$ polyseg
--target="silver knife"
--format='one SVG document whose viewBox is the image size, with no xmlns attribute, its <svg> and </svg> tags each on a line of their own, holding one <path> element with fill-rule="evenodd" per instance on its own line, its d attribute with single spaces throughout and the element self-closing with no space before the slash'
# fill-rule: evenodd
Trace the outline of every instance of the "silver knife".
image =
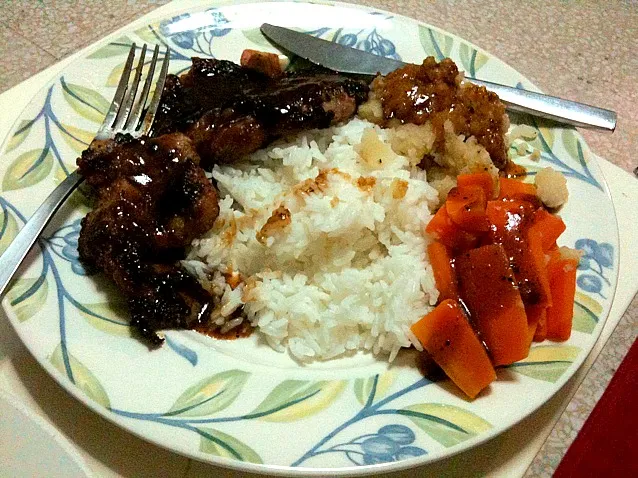
<svg viewBox="0 0 638 478">
<path fill-rule="evenodd" d="M 406 63 L 352 48 L 285 28 L 265 23 L 261 27 L 261 33 L 280 47 L 311 62 L 339 72 L 366 75 L 386 74 L 406 65 Z M 497 94 L 509 110 L 523 112 L 575 126 L 615 131 L 617 116 L 613 111 L 559 98 L 472 78 L 466 78 L 473 83 L 483 86 Z"/>
</svg>

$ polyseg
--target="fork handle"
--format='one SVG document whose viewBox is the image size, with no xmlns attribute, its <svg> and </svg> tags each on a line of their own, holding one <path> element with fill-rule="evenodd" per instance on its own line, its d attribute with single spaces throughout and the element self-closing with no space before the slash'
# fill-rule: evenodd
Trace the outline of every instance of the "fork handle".
<svg viewBox="0 0 638 478">
<path fill-rule="evenodd" d="M 46 199 L 25 224 L 6 250 L 0 257 L 0 297 L 2 295 L 18 268 L 37 239 L 54 214 L 69 195 L 76 189 L 83 179 L 77 170 L 68 175 L 63 182 L 58 185 L 55 189 Z"/>
</svg>

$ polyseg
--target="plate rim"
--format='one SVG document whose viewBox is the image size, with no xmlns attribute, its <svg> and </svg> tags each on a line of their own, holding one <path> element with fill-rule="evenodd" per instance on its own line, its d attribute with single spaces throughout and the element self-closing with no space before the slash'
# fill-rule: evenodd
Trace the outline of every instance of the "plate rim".
<svg viewBox="0 0 638 478">
<path fill-rule="evenodd" d="M 116 424 L 126 432 L 175 453 L 215 466 L 265 475 L 288 476 L 362 476 L 375 473 L 397 471 L 424 466 L 450 458 L 482 445 L 508 430 L 536 412 L 561 391 L 567 382 L 576 375 L 599 341 L 615 300 L 620 268 L 620 247 L 614 249 L 614 256 L 618 261 L 618 266 L 614 268 L 612 286 L 609 290 L 609 310 L 602 316 L 595 332 L 591 334 L 592 340 L 589 351 L 579 354 L 571 373 L 565 373 L 553 384 L 555 388 L 548 397 L 534 407 L 528 408 L 505 426 L 495 427 L 440 453 L 438 452 L 411 459 L 378 464 L 332 468 L 263 464 L 257 464 L 224 457 L 198 454 L 196 450 L 183 448 L 176 444 L 167 444 L 129 425 L 132 421 L 111 411 L 90 398 L 77 386 L 42 356 L 37 356 L 25 345 L 29 352 L 54 380 L 77 400 L 101 416 Z M 203 2 L 154 15 L 147 19 L 143 17 L 132 21 L 116 31 L 101 38 L 91 45 L 74 53 L 82 53 L 49 79 L 31 98 L 14 120 L 0 146 L 0 152 L 4 150 L 19 121 L 34 99 L 56 83 L 62 73 L 74 64 L 85 60 L 88 56 L 102 48 L 112 39 L 134 30 L 138 27 L 174 18 L 180 14 L 200 12 L 210 8 L 220 8 L 254 4 L 285 3 L 326 6 L 333 5 L 359 10 L 386 14 L 405 22 L 430 28 L 461 43 L 467 44 L 517 73 L 522 81 L 534 91 L 542 92 L 536 85 L 512 66 L 495 55 L 454 33 L 405 15 L 378 8 L 332 0 L 319 2 L 282 0 L 255 0 L 223 1 L 207 0 Z M 602 190 L 613 210 L 613 237 L 616 245 L 620 246 L 618 218 L 607 180 L 598 162 L 598 156 L 592 152 L 590 164 L 594 164 L 601 181 Z M 2 301 L 2 307 L 10 322 L 23 344 L 28 343 L 23 336 L 24 332 L 5 296 Z M 591 151 L 584 139 L 583 144 Z"/>
</svg>

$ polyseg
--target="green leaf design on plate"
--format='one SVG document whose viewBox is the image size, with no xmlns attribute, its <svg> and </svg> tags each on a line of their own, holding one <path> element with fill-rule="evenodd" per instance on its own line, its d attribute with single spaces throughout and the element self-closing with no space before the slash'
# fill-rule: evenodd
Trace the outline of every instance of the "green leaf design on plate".
<svg viewBox="0 0 638 478">
<path fill-rule="evenodd" d="M 125 67 L 125 62 L 122 62 L 114 67 L 111 71 L 106 81 L 106 86 L 112 87 L 116 87 L 119 82 Z M 148 95 L 151 97 L 153 96 Z"/>
<path fill-rule="evenodd" d="M 83 191 L 82 185 L 72 193 L 67 202 L 68 207 L 73 210 L 84 215 L 88 213 L 91 208 L 92 203 L 92 199 L 90 197 L 90 193 Z"/>
<path fill-rule="evenodd" d="M 3 253 L 16 236 L 18 231 L 17 223 L 13 215 L 7 210 L 4 211 L 0 210 L 0 255 Z"/>
<path fill-rule="evenodd" d="M 376 379 L 376 386 L 373 403 L 379 399 L 383 398 L 387 393 L 394 380 L 394 372 L 385 372 L 385 373 L 364 378 L 357 378 L 354 382 L 354 392 L 357 399 L 362 405 L 366 403 L 375 384 Z"/>
<path fill-rule="evenodd" d="M 528 115 L 529 123 L 535 126 L 539 133 L 535 139 L 528 143 L 540 151 L 551 152 L 554 144 L 554 134 L 553 130 L 556 126 L 556 124 L 550 121 L 539 118 L 534 118 Z"/>
<path fill-rule="evenodd" d="M 98 59 L 107 58 L 120 55 L 124 55 L 128 54 L 132 41 L 128 36 L 124 36 L 119 38 L 99 49 L 86 58 L 93 59 Z"/>
<path fill-rule="evenodd" d="M 575 301 L 579 302 L 585 306 L 592 311 L 595 315 L 597 317 L 603 312 L 603 307 L 597 300 L 590 296 L 581 292 L 577 291 L 575 294 Z"/>
<path fill-rule="evenodd" d="M 74 384 L 81 390 L 91 399 L 106 408 L 110 408 L 110 400 L 105 390 L 96 377 L 88 368 L 72 355 L 68 353 L 68 365 L 71 370 Z M 61 343 L 56 348 L 50 359 L 51 364 L 64 375 L 68 376 L 68 371 L 65 363 Z"/>
<path fill-rule="evenodd" d="M 479 52 L 465 43 L 461 43 L 459 51 L 460 59 L 463 66 L 468 75 L 472 77 L 476 77 L 476 72 L 486 64 L 489 59 L 487 55 Z"/>
<path fill-rule="evenodd" d="M 561 133 L 561 138 L 565 149 L 570 156 L 577 161 L 579 161 L 579 147 L 578 145 L 579 141 L 577 137 L 576 131 L 572 129 L 563 129 Z"/>
<path fill-rule="evenodd" d="M 37 314 L 43 307 L 46 301 L 48 293 L 48 282 L 46 277 L 41 276 L 37 278 L 28 278 L 15 280 L 7 295 L 11 308 L 20 322 L 23 322 Z"/>
<path fill-rule="evenodd" d="M 453 38 L 422 25 L 419 25 L 419 35 L 422 46 L 427 55 L 435 57 L 438 62 L 449 56 L 453 45 Z"/>
<path fill-rule="evenodd" d="M 5 154 L 10 152 L 20 146 L 27 137 L 33 124 L 35 123 L 36 119 L 30 120 L 22 120 L 19 125 L 16 131 L 8 142 L 6 147 Z"/>
<path fill-rule="evenodd" d="M 200 451 L 217 456 L 255 463 L 263 463 L 261 457 L 250 447 L 236 438 L 218 430 L 207 428 L 198 428 L 198 432 L 201 436 L 200 443 Z"/>
<path fill-rule="evenodd" d="M 241 370 L 234 369 L 229 371 L 222 372 L 200 381 L 186 390 L 176 401 L 169 411 L 164 415 L 169 416 L 188 416 L 195 417 L 208 416 L 226 408 L 234 401 L 241 391 L 247 380 L 250 374 Z"/>
<path fill-rule="evenodd" d="M 153 27 L 158 25 L 147 25 L 135 31 L 135 34 L 144 41 L 151 44 L 154 44 L 158 43 L 158 37 L 154 33 Z"/>
<path fill-rule="evenodd" d="M 61 183 L 67 176 L 67 174 L 62 167 L 58 164 L 57 163 L 54 167 L 54 175 L 53 173 L 54 182 L 57 184 Z"/>
<path fill-rule="evenodd" d="M 62 124 L 63 129 L 61 131 L 64 140 L 76 153 L 81 154 L 86 149 L 93 139 L 96 132 L 92 132 L 66 124 Z"/>
<path fill-rule="evenodd" d="M 265 414 L 259 419 L 270 421 L 282 422 L 291 421 L 310 416 L 328 407 L 343 391 L 346 385 L 347 381 L 317 381 L 285 380 L 275 387 L 250 415 L 259 414 Z"/>
<path fill-rule="evenodd" d="M 409 406 L 397 411 L 401 415 L 406 416 L 428 435 L 446 447 L 453 446 L 488 430 L 493 427 L 490 423 L 473 413 L 456 406 L 441 404 L 429 403 L 427 404 L 417 404 Z"/>
<path fill-rule="evenodd" d="M 65 82 L 64 78 L 61 78 L 61 84 L 63 88 L 63 95 L 68 104 L 72 107 L 74 111 L 83 117 L 98 124 L 102 122 L 110 105 L 110 101 L 106 100 L 101 94 L 94 90 L 80 85 Z"/>
<path fill-rule="evenodd" d="M 18 156 L 11 164 L 7 170 L 3 179 L 2 186 L 4 191 L 16 190 L 31 186 L 41 181 L 47 177 L 51 171 L 53 166 L 53 157 L 48 147 L 44 149 L 36 149 L 28 151 Z"/>
<path fill-rule="evenodd" d="M 577 331 L 589 334 L 593 332 L 597 324 L 597 316 L 593 312 L 593 311 L 583 304 L 575 301 L 574 306 L 574 312 L 572 329 Z"/>
<path fill-rule="evenodd" d="M 506 367 L 518 373 L 537 379 L 549 382 L 554 383 L 558 380 L 574 361 L 580 352 L 580 348 L 574 346 L 562 345 L 549 345 L 547 346 L 538 346 L 531 349 L 527 358 Z"/>
<path fill-rule="evenodd" d="M 242 30 L 244 37 L 252 43 L 262 47 L 272 47 L 272 44 L 264 37 L 259 28 L 251 28 L 253 29 Z"/>
<path fill-rule="evenodd" d="M 601 304 L 591 297 L 580 292 L 576 292 L 574 305 L 573 330 L 576 330 L 580 332 L 591 334 L 597 325 L 599 316 L 602 312 L 602 308 Z"/>
<path fill-rule="evenodd" d="M 132 331 L 129 322 L 122 317 L 127 317 L 127 308 L 125 302 L 108 301 L 110 302 L 99 303 L 81 304 L 82 308 L 79 309 L 81 316 L 92 326 L 97 329 L 110 335 L 127 336 L 131 336 Z"/>
</svg>

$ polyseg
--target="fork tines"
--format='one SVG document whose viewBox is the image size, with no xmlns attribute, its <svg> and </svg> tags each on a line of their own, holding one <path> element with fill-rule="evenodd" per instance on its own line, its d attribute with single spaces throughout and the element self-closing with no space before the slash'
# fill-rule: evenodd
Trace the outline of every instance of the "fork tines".
<svg viewBox="0 0 638 478">
<path fill-rule="evenodd" d="M 132 43 L 126 62 L 111 105 L 102 125 L 96 135 L 96 139 L 103 139 L 112 138 L 117 133 L 128 133 L 135 137 L 149 133 L 159 104 L 168 70 L 170 55 L 170 49 L 166 49 L 162 63 L 161 69 L 155 83 L 155 90 L 152 100 L 147 104 L 150 89 L 152 84 L 160 49 L 159 45 L 155 45 L 142 90 L 138 93 L 148 48 L 146 44 L 142 45 L 133 80 L 129 85 L 129 82 L 137 49 L 136 43 Z"/>
</svg>

